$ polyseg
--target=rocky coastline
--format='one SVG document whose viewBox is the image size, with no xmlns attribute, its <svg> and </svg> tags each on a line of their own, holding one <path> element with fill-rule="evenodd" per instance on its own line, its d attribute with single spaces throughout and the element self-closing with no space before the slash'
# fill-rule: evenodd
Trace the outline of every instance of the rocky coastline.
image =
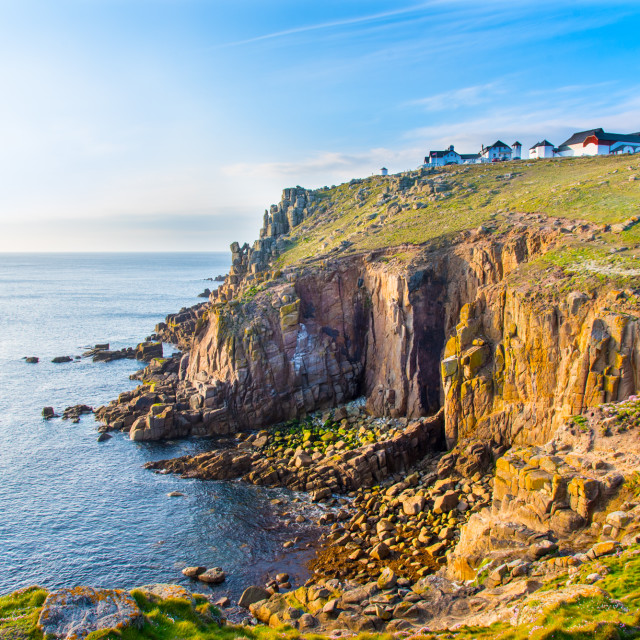
<svg viewBox="0 0 640 640">
<path fill-rule="evenodd" d="M 321 510 L 309 579 L 303 586 L 284 577 L 248 587 L 238 603 L 219 601 L 222 611 L 239 604 L 252 614 L 244 623 L 333 635 L 378 632 L 424 635 L 481 627 L 496 631 L 552 627 L 548 612 L 574 612 L 576 629 L 588 634 L 609 624 L 640 633 L 639 606 L 626 600 L 617 580 L 640 552 L 640 283 L 635 263 L 638 246 L 629 230 L 597 217 L 521 211 L 507 203 L 476 227 L 462 220 L 456 228 L 418 243 L 395 241 L 401 235 L 390 232 L 425 214 L 477 195 L 479 180 L 486 180 L 487 203 L 526 175 L 528 164 L 505 176 L 498 167 L 443 170 L 357 180 L 332 190 L 285 189 L 281 202 L 265 211 L 260 237 L 252 246 L 233 243 L 230 273 L 206 301 L 172 315 L 156 327 L 155 339 L 176 345 L 181 351 L 167 358 L 154 356 L 135 377 L 142 383 L 94 412 L 102 434 L 119 430 L 138 443 L 204 435 L 213 439 L 209 452 L 148 463 L 149 472 L 288 488 Z M 632 262 L 570 262 L 586 248 L 594 255 L 632 255 Z M 601 611 L 618 611 L 620 618 L 583 617 L 583 602 L 596 602 Z M 609 177 L 620 171 L 618 158 L 600 162 Z M 384 233 L 392 239 L 373 247 L 367 244 Z M 190 566 L 194 582 L 209 573 Z M 316 254 L 304 254 L 306 243 L 318 248 Z M 225 580 L 217 569 L 210 577 Z"/>
</svg>

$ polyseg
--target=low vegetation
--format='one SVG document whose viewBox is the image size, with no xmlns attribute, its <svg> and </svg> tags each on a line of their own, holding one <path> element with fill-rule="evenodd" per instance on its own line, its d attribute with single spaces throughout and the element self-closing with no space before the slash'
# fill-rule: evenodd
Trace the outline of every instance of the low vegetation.
<svg viewBox="0 0 640 640">
<path fill-rule="evenodd" d="M 463 627 L 452 631 L 433 632 L 425 631 L 410 637 L 422 640 L 623 640 L 640 637 L 640 546 L 636 545 L 621 553 L 584 564 L 576 574 L 559 576 L 531 596 L 519 613 L 526 622 L 515 627 L 503 622 L 486 627 Z M 272 629 L 264 626 L 244 627 L 221 625 L 218 611 L 202 596 L 196 596 L 196 607 L 181 598 L 154 602 L 135 589 L 132 593 L 145 615 L 145 624 L 140 628 L 131 628 L 120 631 L 106 630 L 92 633 L 87 640 L 226 640 L 296 640 L 302 637 L 314 640 L 321 640 L 322 636 L 302 632 L 289 628 Z M 37 587 L 32 587 L 0 598 L 0 637 L 4 640 L 41 639 L 42 635 L 36 623 L 47 592 Z M 573 598 L 547 598 L 551 594 L 558 594 L 567 585 L 589 585 L 595 581 L 596 595 L 589 597 L 578 595 Z M 391 640 L 391 634 L 360 634 L 360 640 Z"/>
<path fill-rule="evenodd" d="M 420 245 L 431 242 L 445 242 L 462 230 L 475 228 L 483 224 L 493 224 L 497 231 L 509 225 L 508 216 L 511 212 L 539 214 L 604 225 L 600 238 L 604 245 L 625 247 L 631 251 L 640 240 L 640 224 L 616 234 L 605 233 L 604 226 L 622 223 L 637 215 L 640 202 L 640 160 L 633 156 L 609 156 L 530 161 L 526 160 L 492 164 L 444 167 L 436 170 L 418 170 L 394 176 L 375 176 L 316 191 L 317 211 L 292 231 L 290 248 L 280 259 L 280 265 L 315 259 L 337 250 L 352 252 L 406 245 Z"/>
</svg>

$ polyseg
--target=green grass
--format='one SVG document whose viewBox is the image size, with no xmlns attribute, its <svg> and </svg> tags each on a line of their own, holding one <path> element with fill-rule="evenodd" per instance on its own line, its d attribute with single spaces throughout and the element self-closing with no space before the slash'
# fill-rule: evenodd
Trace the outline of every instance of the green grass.
<svg viewBox="0 0 640 640">
<path fill-rule="evenodd" d="M 517 627 L 504 623 L 497 623 L 487 627 L 463 627 L 455 630 L 420 634 L 411 637 L 427 640 L 585 640 L 589 639 L 604 640 L 640 638 L 640 545 L 629 549 L 619 556 L 608 556 L 582 566 L 574 582 L 584 582 L 587 575 L 596 571 L 605 576 L 595 584 L 612 596 L 581 597 L 559 604 L 552 604 L 544 608 L 527 623 Z M 263 626 L 252 627 L 220 626 L 219 612 L 202 596 L 197 596 L 195 609 L 187 600 L 177 599 L 160 600 L 147 598 L 142 592 L 133 590 L 132 594 L 145 615 L 145 622 L 141 628 L 129 628 L 121 631 L 105 630 L 91 634 L 87 640 L 203 640 L 296 640 L 302 637 L 312 640 L 319 640 L 323 637 L 316 634 L 305 634 L 287 627 L 273 629 Z M 0 639 L 5 640 L 41 640 L 42 634 L 37 630 L 36 623 L 46 592 L 37 586 L 0 598 Z M 566 574 L 558 577 L 532 596 L 529 607 L 539 607 L 545 597 L 560 590 L 570 577 Z M 390 634 L 360 634 L 359 640 L 392 640 Z"/>
<path fill-rule="evenodd" d="M 445 243 L 460 231 L 491 222 L 499 229 L 508 225 L 506 212 L 534 213 L 603 224 L 620 223 L 638 213 L 640 202 L 640 181 L 629 182 L 629 176 L 640 176 L 640 160 L 636 157 L 612 157 L 575 158 L 445 167 L 432 174 L 424 175 L 418 170 L 400 175 L 415 185 L 402 192 L 391 191 L 391 197 L 383 205 L 378 201 L 389 186 L 398 182 L 399 176 L 377 176 L 314 192 L 318 203 L 317 211 L 291 232 L 291 245 L 279 260 L 279 264 L 289 264 L 303 260 L 311 260 L 329 254 L 345 240 L 354 243 L 350 248 L 340 250 L 338 254 L 406 245 L 421 245 L 431 242 Z M 450 188 L 434 202 L 423 189 L 423 183 L 441 178 Z M 640 224 L 622 233 L 610 236 L 609 241 L 633 244 L 640 241 Z M 389 206 L 406 204 L 409 208 L 389 214 Z M 414 203 L 421 203 L 426 208 L 412 209 Z M 380 225 L 381 216 L 387 216 L 388 223 Z"/>
<path fill-rule="evenodd" d="M 34 586 L 0 597 L 0 640 L 39 640 L 43 637 L 37 626 L 37 622 L 43 602 L 47 596 L 47 592 L 39 587 Z"/>
</svg>

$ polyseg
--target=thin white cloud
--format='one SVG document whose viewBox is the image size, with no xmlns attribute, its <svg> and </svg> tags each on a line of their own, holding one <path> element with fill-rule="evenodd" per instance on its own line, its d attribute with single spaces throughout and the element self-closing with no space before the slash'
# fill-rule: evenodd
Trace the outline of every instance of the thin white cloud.
<svg viewBox="0 0 640 640">
<path fill-rule="evenodd" d="M 485 84 L 465 87 L 440 93 L 423 98 L 410 101 L 406 103 L 409 106 L 418 106 L 428 111 L 444 111 L 454 109 L 461 107 L 476 106 L 490 102 L 500 95 L 504 94 L 507 91 L 500 81 Z"/>
<path fill-rule="evenodd" d="M 222 170 L 224 174 L 235 177 L 240 176 L 248 178 L 273 180 L 283 185 L 291 185 L 295 182 L 311 188 L 349 180 L 354 177 L 363 177 L 378 172 L 383 165 L 393 172 L 418 164 L 416 160 L 421 152 L 420 147 L 400 148 L 401 149 L 374 148 L 351 153 L 335 152 L 318 152 L 305 158 L 292 161 L 281 161 L 254 163 L 238 163 L 229 165 Z"/>
<path fill-rule="evenodd" d="M 526 145 L 542 138 L 546 138 L 558 145 L 573 132 L 596 127 L 600 127 L 622 133 L 640 130 L 640 100 L 637 87 L 616 94 L 617 100 L 613 106 L 610 102 L 611 94 L 599 101 L 594 96 L 593 92 L 587 91 L 582 95 L 558 104 L 549 101 L 549 105 L 532 108 L 527 102 L 510 108 L 492 109 L 479 116 L 418 128 L 404 133 L 404 139 L 413 141 L 420 140 L 432 149 L 453 143 L 461 152 L 478 150 L 482 143 L 489 144 L 499 138 L 510 144 L 515 137 Z"/>
<path fill-rule="evenodd" d="M 443 4 L 447 4 L 446 0 L 434 0 L 430 2 L 426 2 L 399 9 L 361 16 L 307 25 L 269 33 L 254 37 L 220 44 L 213 49 L 239 46 L 267 40 L 271 40 L 313 31 L 319 31 L 374 22 L 402 15 L 418 12 L 426 8 Z"/>
<path fill-rule="evenodd" d="M 309 188 L 316 188 L 322 185 L 347 181 L 354 177 L 364 177 L 377 172 L 383 165 L 396 172 L 418 167 L 429 148 L 443 148 L 453 143 L 461 152 L 477 152 L 482 143 L 489 144 L 500 138 L 509 144 L 516 139 L 521 141 L 526 149 L 538 139 L 547 138 L 558 145 L 573 132 L 599 126 L 609 130 L 627 132 L 640 130 L 640 100 L 637 89 L 632 88 L 625 94 L 621 93 L 617 105 L 611 108 L 606 102 L 594 105 L 587 90 L 581 99 L 576 98 L 572 103 L 532 109 L 528 102 L 506 109 L 494 109 L 483 115 L 420 128 L 408 132 L 399 140 L 396 148 L 374 148 L 348 153 L 328 151 L 318 152 L 296 160 L 250 163 L 238 163 L 225 166 L 222 171 L 224 175 L 269 181 L 274 184 L 289 185 L 300 184 Z"/>
</svg>

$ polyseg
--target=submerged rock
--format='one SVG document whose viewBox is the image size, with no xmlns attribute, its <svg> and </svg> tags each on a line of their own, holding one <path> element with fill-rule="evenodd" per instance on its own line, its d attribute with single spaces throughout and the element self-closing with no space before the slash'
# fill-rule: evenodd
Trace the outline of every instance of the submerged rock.
<svg viewBox="0 0 640 640">
<path fill-rule="evenodd" d="M 57 356 L 59 357 L 55 357 L 50 361 L 53 363 L 65 363 L 73 361 L 73 358 L 69 356 Z"/>
</svg>

